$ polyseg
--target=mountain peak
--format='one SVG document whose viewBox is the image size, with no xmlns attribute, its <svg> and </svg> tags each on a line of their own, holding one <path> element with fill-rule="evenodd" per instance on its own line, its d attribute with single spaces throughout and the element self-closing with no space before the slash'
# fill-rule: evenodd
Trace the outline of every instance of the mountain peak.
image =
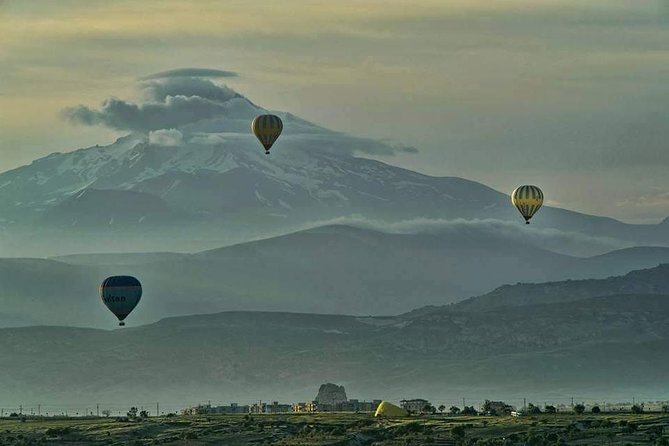
<svg viewBox="0 0 669 446">
<path fill-rule="evenodd" d="M 77 106 L 65 110 L 64 115 L 74 123 L 103 126 L 128 133 L 109 146 L 96 146 L 42 158 L 29 165 L 0 174 L 0 210 L 6 226 L 22 227 L 38 221 L 41 234 L 50 221 L 42 217 L 58 206 L 62 212 L 76 209 L 65 202 L 85 189 L 127 191 L 149 194 L 154 200 L 153 207 L 167 206 L 175 212 L 201 222 L 200 234 L 214 234 L 214 240 L 240 241 L 288 232 L 315 221 L 321 222 L 356 215 L 375 220 L 392 221 L 416 219 L 453 219 L 519 222 L 519 216 L 505 195 L 479 183 L 452 177 L 432 177 L 374 160 L 370 156 L 392 155 L 400 150 L 380 141 L 356 137 L 326 129 L 289 113 L 275 112 L 285 120 L 283 133 L 268 157 L 249 129 L 253 117 L 268 111 L 216 80 L 226 74 L 193 68 L 186 68 L 146 77 L 138 83 L 142 101 L 107 98 L 99 107 Z M 636 227 L 608 219 L 545 207 L 525 232 L 532 238 L 545 240 L 539 231 L 542 225 L 568 232 L 565 237 L 567 244 L 582 246 L 590 244 L 593 234 L 599 244 L 639 241 L 645 244 L 666 244 L 666 227 Z M 179 246 L 143 245 L 144 250 L 184 249 Z M 114 221 L 135 221 L 139 218 L 135 209 L 126 217 L 120 215 Z M 174 220 L 172 238 L 182 238 L 181 224 Z M 82 221 L 76 214 L 57 221 Z M 579 231 L 587 239 L 570 242 Z M 118 212 L 129 210 L 119 205 Z"/>
</svg>

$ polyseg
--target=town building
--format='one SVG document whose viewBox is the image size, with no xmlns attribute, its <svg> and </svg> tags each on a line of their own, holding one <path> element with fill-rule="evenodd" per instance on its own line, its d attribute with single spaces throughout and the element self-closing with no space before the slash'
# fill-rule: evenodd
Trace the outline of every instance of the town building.
<svg viewBox="0 0 669 446">
<path fill-rule="evenodd" d="M 293 408 L 292 404 L 283 404 L 275 401 L 271 404 L 267 404 L 265 407 L 265 413 L 287 413 L 292 412 Z"/>
<path fill-rule="evenodd" d="M 343 402 L 338 405 L 338 411 L 347 412 L 375 412 L 382 400 L 375 400 L 371 402 L 365 401 L 360 401 L 356 399 L 350 399 L 349 401 Z"/>
<path fill-rule="evenodd" d="M 425 407 L 430 404 L 428 400 L 422 399 L 412 399 L 408 400 L 400 400 L 400 406 L 404 409 L 411 413 L 422 413 L 425 411 Z"/>
<path fill-rule="evenodd" d="M 240 405 L 236 403 L 232 403 L 229 405 L 216 406 L 212 406 L 209 404 L 196 406 L 182 410 L 182 414 L 187 415 L 221 414 L 244 414 L 249 413 L 250 409 L 250 405 Z"/>
<path fill-rule="evenodd" d="M 242 414 L 249 413 L 250 408 L 249 405 L 240 405 L 236 403 L 231 403 L 230 405 L 224 406 L 218 406 L 214 407 L 212 413 L 221 414 Z"/>
<path fill-rule="evenodd" d="M 289 404 L 282 404 L 276 401 L 275 401 L 270 404 L 260 402 L 252 404 L 249 409 L 249 413 L 257 414 L 266 413 L 288 413 L 293 411 L 293 405 Z"/>
<path fill-rule="evenodd" d="M 308 403 L 302 402 L 293 404 L 293 412 L 298 413 L 310 413 L 317 412 L 319 411 L 319 407 L 317 403 L 314 401 L 310 401 L 312 402 L 306 402 Z"/>
</svg>

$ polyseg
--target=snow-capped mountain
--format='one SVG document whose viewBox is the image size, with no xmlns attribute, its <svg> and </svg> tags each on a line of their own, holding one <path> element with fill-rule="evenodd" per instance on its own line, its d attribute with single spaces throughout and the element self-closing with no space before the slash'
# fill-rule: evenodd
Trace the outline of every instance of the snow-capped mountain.
<svg viewBox="0 0 669 446">
<path fill-rule="evenodd" d="M 522 223 L 506 195 L 478 183 L 455 177 L 431 177 L 363 157 L 367 154 L 391 154 L 395 149 L 383 143 L 331 131 L 287 113 L 278 113 L 284 121 L 284 132 L 268 157 L 249 130 L 250 119 L 266 110 L 226 88 L 226 94 L 217 99 L 215 112 L 202 119 L 191 120 L 173 128 L 131 133 L 108 146 L 96 146 L 65 153 L 54 153 L 25 166 L 0 174 L 0 223 L 5 229 L 5 244 L 11 251 L 25 245 L 23 240 L 7 234 L 31 234 L 31 228 L 39 228 L 41 237 L 58 236 L 61 245 L 68 236 L 76 240 L 91 232 L 123 239 L 124 235 L 142 238 L 142 249 L 184 249 L 183 245 L 170 244 L 165 242 L 188 233 L 218 241 L 234 241 L 284 232 L 309 222 L 356 214 L 369 218 L 392 220 L 423 218 L 456 219 L 496 219 Z M 621 239 L 630 243 L 669 244 L 667 225 L 647 226 L 627 225 L 611 219 L 546 208 L 534 220 L 535 226 Z M 60 252 L 81 250 L 79 245 Z"/>
</svg>

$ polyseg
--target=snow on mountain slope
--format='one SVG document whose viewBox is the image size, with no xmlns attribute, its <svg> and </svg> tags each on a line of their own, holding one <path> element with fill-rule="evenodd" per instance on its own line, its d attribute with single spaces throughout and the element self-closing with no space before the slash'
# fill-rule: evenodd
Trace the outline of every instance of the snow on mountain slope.
<svg viewBox="0 0 669 446">
<path fill-rule="evenodd" d="M 53 154 L 0 175 L 0 204 L 8 216 L 23 216 L 43 212 L 84 189 L 132 190 L 154 194 L 180 210 L 215 215 L 260 208 L 273 213 L 302 213 L 322 215 L 325 209 L 339 209 L 329 215 L 376 209 L 401 215 L 416 212 L 443 215 L 453 202 L 459 204 L 453 216 L 463 216 L 461 211 L 469 209 L 492 209 L 505 199 L 503 195 L 481 185 L 461 179 L 429 177 L 371 160 L 354 156 L 357 152 L 391 153 L 393 149 L 375 141 L 362 139 L 331 131 L 284 113 L 284 135 L 275 146 L 272 156 L 265 156 L 247 126 L 251 117 L 264 111 L 241 97 L 229 99 L 229 114 L 188 124 L 177 130 L 184 136 L 180 145 L 170 146 L 153 145 L 148 134 L 133 133 L 106 147 L 93 147 L 62 154 Z"/>
<path fill-rule="evenodd" d="M 172 129 L 133 132 L 108 146 L 97 146 L 66 153 L 54 153 L 25 166 L 0 174 L 0 225 L 5 228 L 5 238 L 15 240 L 12 230 L 30 234 L 31 224 L 39 228 L 44 237 L 59 237 L 76 222 L 77 232 L 71 237 L 81 237 L 81 231 L 104 232 L 115 225 L 99 225 L 99 219 L 81 219 L 81 212 L 105 214 L 110 212 L 103 198 L 98 205 L 92 201 L 82 208 L 73 205 L 82 190 L 135 192 L 156 197 L 150 206 L 164 207 L 159 221 L 164 230 L 172 222 L 175 230 L 151 246 L 153 221 L 142 218 L 141 211 L 133 206 L 114 206 L 115 221 L 136 222 L 140 230 L 133 235 L 143 241 L 142 250 L 185 249 L 180 245 L 163 245 L 164 241 L 183 237 L 183 217 L 197 224 L 191 231 L 211 237 L 231 237 L 236 241 L 285 232 L 304 226 L 305 222 L 357 214 L 365 217 L 393 221 L 418 217 L 448 219 L 493 219 L 521 222 L 506 195 L 475 182 L 453 177 L 431 177 L 363 157 L 368 155 L 391 154 L 395 149 L 380 142 L 338 133 L 313 124 L 288 113 L 278 113 L 284 121 L 284 133 L 267 157 L 248 128 L 254 115 L 268 111 L 229 89 L 221 88 L 210 105 L 215 111 L 200 119 L 190 120 Z M 665 225 L 627 225 L 612 219 L 591 216 L 547 207 L 533 220 L 534 226 L 624 240 L 629 246 L 635 243 L 669 245 L 669 227 Z M 15 248 L 22 249 L 23 241 L 13 241 Z M 167 92 L 154 93 L 165 101 Z M 138 195 L 126 194 L 129 200 L 137 200 Z M 74 248 L 60 252 L 74 252 Z"/>
</svg>

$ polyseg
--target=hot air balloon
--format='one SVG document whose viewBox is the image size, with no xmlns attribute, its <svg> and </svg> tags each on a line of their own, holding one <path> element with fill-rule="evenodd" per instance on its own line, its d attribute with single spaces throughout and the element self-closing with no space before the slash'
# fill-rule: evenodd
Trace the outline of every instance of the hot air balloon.
<svg viewBox="0 0 669 446">
<path fill-rule="evenodd" d="M 283 123 L 279 117 L 271 114 L 256 116 L 251 125 L 252 131 L 261 143 L 265 149 L 265 153 L 270 154 L 269 150 L 281 134 L 283 127 Z"/>
<path fill-rule="evenodd" d="M 142 288 L 140 282 L 135 277 L 129 276 L 112 276 L 104 280 L 100 286 L 100 294 L 104 303 L 109 309 L 119 320 L 119 326 L 125 326 L 124 320 L 133 310 L 140 301 L 142 294 Z"/>
<path fill-rule="evenodd" d="M 543 192 L 537 186 L 529 185 L 524 185 L 515 189 L 512 194 L 512 203 L 519 211 L 524 218 L 528 225 L 529 221 L 542 205 L 544 197 Z"/>
<path fill-rule="evenodd" d="M 404 417 L 408 417 L 409 415 L 408 411 L 402 408 L 390 403 L 386 401 L 382 401 L 377 408 L 375 413 L 375 417 L 399 418 Z"/>
</svg>

